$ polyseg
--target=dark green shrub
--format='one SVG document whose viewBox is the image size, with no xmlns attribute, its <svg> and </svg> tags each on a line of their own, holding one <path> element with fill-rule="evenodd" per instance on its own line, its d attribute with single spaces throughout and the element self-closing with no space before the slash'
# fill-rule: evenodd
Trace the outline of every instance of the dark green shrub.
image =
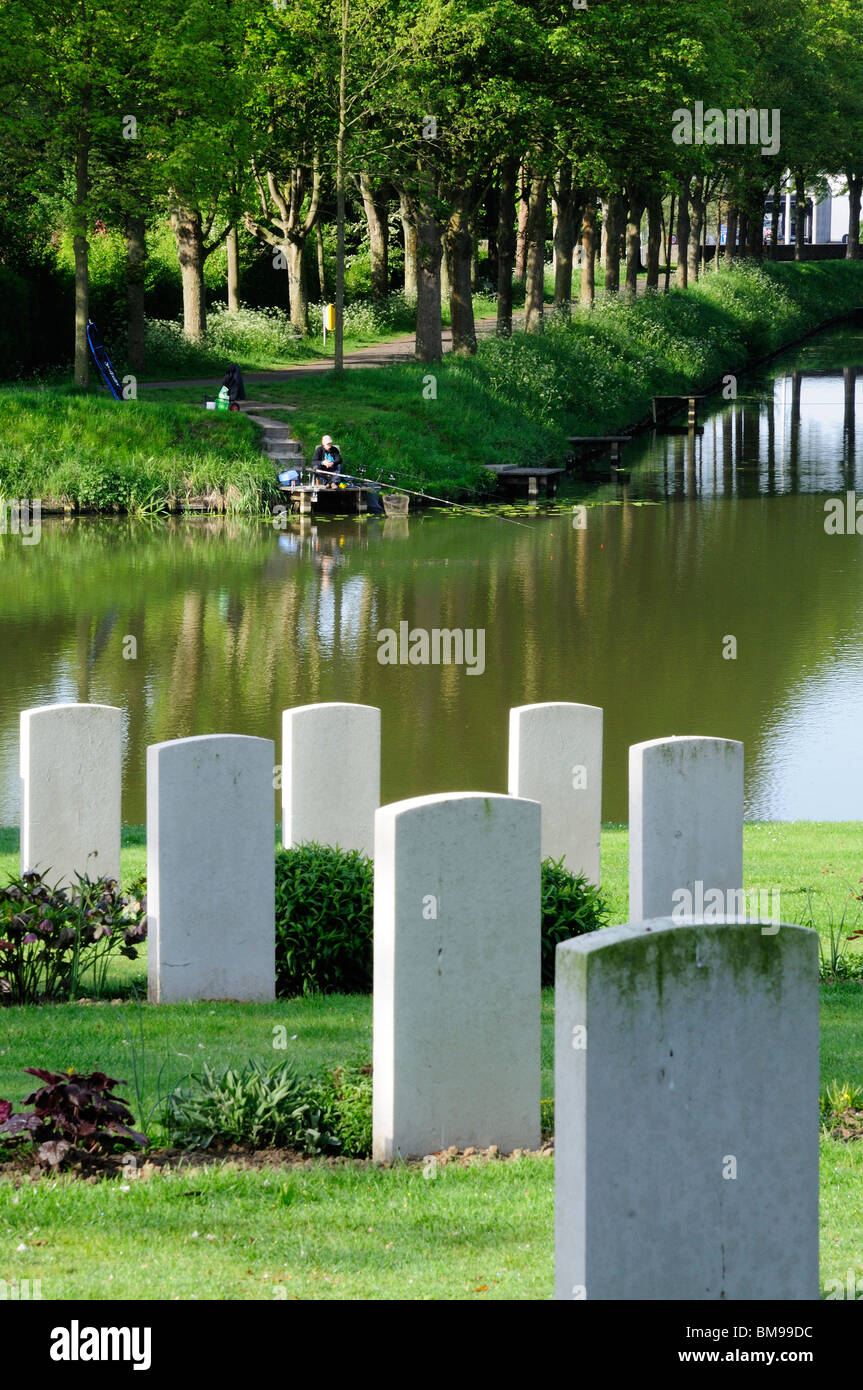
<svg viewBox="0 0 863 1390">
<path fill-rule="evenodd" d="M 554 985 L 555 950 L 559 943 L 607 925 L 609 913 L 598 889 L 582 875 L 574 875 L 564 868 L 564 860 L 546 859 L 542 867 L 542 986 Z"/>
<path fill-rule="evenodd" d="M 277 995 L 284 997 L 317 992 L 368 993 L 372 986 L 373 874 L 371 862 L 354 852 L 310 844 L 276 852 L 276 959 Z M 554 984 L 554 954 L 557 943 L 608 924 L 608 910 L 598 890 L 583 876 L 570 873 L 561 861 L 545 860 L 542 866 L 542 985 Z"/>
<path fill-rule="evenodd" d="M 326 1128 L 321 1106 L 322 1084 L 299 1078 L 291 1062 L 283 1062 L 268 1069 L 251 1059 L 241 1071 L 228 1067 L 216 1073 L 207 1064 L 202 1073 L 191 1076 L 167 1098 L 162 1121 L 173 1140 L 204 1149 L 214 1142 L 244 1144 L 257 1148 L 272 1147 L 290 1147 L 313 1155 L 339 1150 L 339 1141 Z"/>
<path fill-rule="evenodd" d="M 276 852 L 276 991 L 281 998 L 318 992 L 369 993 L 372 985 L 372 894 L 373 872 L 371 862 L 356 852 L 310 844 Z"/>
</svg>

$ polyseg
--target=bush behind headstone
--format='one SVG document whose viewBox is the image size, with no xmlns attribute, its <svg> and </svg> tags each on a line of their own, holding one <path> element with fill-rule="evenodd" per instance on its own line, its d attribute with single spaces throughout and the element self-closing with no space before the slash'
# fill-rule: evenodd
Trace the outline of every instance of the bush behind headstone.
<svg viewBox="0 0 863 1390">
<path fill-rule="evenodd" d="M 372 986 L 373 864 L 359 853 L 313 843 L 276 851 L 276 991 L 278 998 L 314 993 L 370 993 Z M 554 983 L 554 952 L 559 942 L 606 925 L 609 914 L 600 892 L 583 876 L 570 874 L 562 861 L 545 860 L 542 866 L 542 986 Z"/>
</svg>

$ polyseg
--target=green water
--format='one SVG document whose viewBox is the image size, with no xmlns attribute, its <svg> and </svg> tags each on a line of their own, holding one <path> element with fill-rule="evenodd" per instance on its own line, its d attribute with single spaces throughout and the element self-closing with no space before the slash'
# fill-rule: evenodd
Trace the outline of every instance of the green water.
<svg viewBox="0 0 863 1390">
<path fill-rule="evenodd" d="M 824 500 L 863 486 L 863 440 L 858 439 L 863 337 L 856 327 L 813 339 L 757 381 L 740 379 L 737 401 L 710 401 L 701 437 L 647 435 L 626 453 L 634 472 L 629 486 L 571 487 L 554 510 L 522 511 L 517 520 L 434 511 L 404 521 L 297 519 L 281 531 L 268 524 L 200 519 L 149 526 L 124 520 L 43 520 L 39 544 L 24 546 L 18 535 L 0 535 L 0 825 L 18 821 L 18 716 L 27 707 L 67 700 L 106 702 L 125 709 L 125 821 L 145 820 L 145 749 L 156 741 L 216 731 L 280 738 L 280 711 L 291 705 L 335 699 L 381 705 L 384 800 L 450 789 L 506 790 L 508 709 L 541 700 L 581 700 L 605 708 L 603 818 L 627 819 L 627 745 L 660 735 L 698 733 L 742 739 L 746 753 L 746 807 L 749 818 L 863 819 L 863 536 L 826 534 Z M 484 666 L 381 664 L 379 633 L 408 628 L 485 631 Z M 580 500 L 591 502 L 581 530 L 571 507 Z"/>
</svg>

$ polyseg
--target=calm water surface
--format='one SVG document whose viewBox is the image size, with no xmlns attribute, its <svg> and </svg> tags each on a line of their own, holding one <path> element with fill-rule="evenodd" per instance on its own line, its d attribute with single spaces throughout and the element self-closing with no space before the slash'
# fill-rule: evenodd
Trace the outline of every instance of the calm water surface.
<svg viewBox="0 0 863 1390">
<path fill-rule="evenodd" d="M 574 491 L 554 511 L 525 512 L 518 526 L 497 517 L 433 512 L 404 521 L 296 520 L 285 533 L 263 523 L 195 520 L 150 526 L 124 521 L 44 521 L 40 544 L 24 548 L 16 537 L 0 535 L 0 825 L 19 820 L 18 715 L 26 707 L 72 699 L 119 704 L 125 711 L 125 821 L 145 820 L 145 748 L 150 742 L 209 732 L 237 732 L 279 739 L 281 710 L 291 705 L 331 699 L 377 704 L 383 709 L 385 800 L 450 789 L 506 790 L 508 709 L 541 699 L 585 701 L 605 707 L 604 820 L 627 820 L 626 766 L 629 743 L 669 734 L 703 733 L 741 739 L 746 747 L 746 816 L 761 819 L 863 819 L 863 536 L 825 534 L 824 500 L 863 486 L 863 331 L 847 327 L 812 340 L 757 381 L 741 379 L 736 402 L 712 401 L 701 437 L 648 435 L 628 449 L 632 483 Z M 485 629 L 485 671 L 471 676 L 465 667 L 381 665 L 377 633 L 405 621 L 413 627 Z M 589 500 L 587 527 L 574 529 L 571 505 Z M 737 660 L 723 659 L 729 635 L 737 639 Z M 129 636 L 137 641 L 137 658 L 125 659 Z"/>
</svg>

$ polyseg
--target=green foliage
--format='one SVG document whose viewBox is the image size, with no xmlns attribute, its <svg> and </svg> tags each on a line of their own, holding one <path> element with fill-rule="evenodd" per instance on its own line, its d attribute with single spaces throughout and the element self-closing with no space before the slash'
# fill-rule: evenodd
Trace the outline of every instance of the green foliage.
<svg viewBox="0 0 863 1390">
<path fill-rule="evenodd" d="M 303 353 L 303 339 L 292 326 L 286 313 L 278 308 L 256 309 L 242 307 L 238 312 L 229 313 L 225 305 L 217 304 L 209 310 L 206 335 L 201 343 L 191 343 L 184 336 L 181 321 L 148 320 L 146 353 L 149 372 L 154 375 L 223 373 L 228 363 L 234 361 L 243 366 L 297 359 Z"/>
<path fill-rule="evenodd" d="M 371 862 L 356 853 L 310 844 L 276 852 L 276 956 L 277 994 L 281 997 L 319 992 L 370 992 L 372 979 L 373 873 Z M 542 984 L 553 984 L 555 947 L 559 942 L 606 925 L 609 913 L 598 890 L 581 875 L 573 875 L 558 861 L 546 860 L 542 866 Z"/>
<path fill-rule="evenodd" d="M 373 872 L 370 860 L 355 852 L 312 844 L 277 851 L 276 858 L 276 991 L 280 997 L 319 992 L 366 993 L 371 990 L 372 960 L 372 894 Z"/>
<path fill-rule="evenodd" d="M 320 1108 L 323 1126 L 338 1139 L 341 1153 L 344 1157 L 361 1158 L 370 1156 L 372 1148 L 372 1080 L 370 1067 L 340 1067 L 322 1073 L 315 1084 L 315 1104 Z"/>
<path fill-rule="evenodd" d="M 216 1072 L 207 1063 L 202 1073 L 193 1075 L 168 1096 L 162 1118 L 163 1124 L 174 1141 L 205 1149 L 215 1142 L 223 1146 L 233 1143 L 259 1148 L 272 1147 L 290 1147 L 312 1154 L 336 1151 L 339 1146 L 336 1137 L 326 1129 L 320 1101 L 321 1086 L 299 1078 L 292 1063 L 284 1062 L 266 1068 L 253 1058 L 240 1071 L 230 1066 Z"/>
<path fill-rule="evenodd" d="M 63 997 L 72 998 L 87 985 L 97 994 L 103 990 L 107 974 L 116 953 L 134 961 L 147 933 L 146 907 L 140 899 L 122 894 L 115 880 L 79 877 L 73 888 L 49 888 L 42 875 L 28 872 L 0 889 L 0 1003 L 7 1005 L 44 1002 Z"/>
<path fill-rule="evenodd" d="M 843 1082 L 833 1079 L 821 1094 L 819 1100 L 821 1118 L 823 1122 L 828 1122 L 841 1116 L 848 1110 L 863 1111 L 863 1086 L 852 1082 Z"/>
<path fill-rule="evenodd" d="M 820 909 L 815 907 L 813 891 L 806 890 L 807 914 L 803 924 L 819 932 L 819 975 L 822 982 L 835 983 L 845 980 L 863 979 L 863 954 L 848 950 L 848 942 L 859 939 L 863 933 L 859 928 L 860 908 L 856 907 L 849 921 L 852 904 L 863 902 L 863 895 L 853 886 L 849 885 L 843 896 L 840 912 L 829 900 Z M 829 870 L 822 871 L 834 878 L 839 876 Z"/>
<path fill-rule="evenodd" d="M 545 859 L 542 866 L 542 986 L 554 985 L 555 951 L 559 943 L 607 925 L 609 914 L 605 903 L 598 889 L 581 874 L 575 875 L 564 868 L 564 860 Z"/>
</svg>

